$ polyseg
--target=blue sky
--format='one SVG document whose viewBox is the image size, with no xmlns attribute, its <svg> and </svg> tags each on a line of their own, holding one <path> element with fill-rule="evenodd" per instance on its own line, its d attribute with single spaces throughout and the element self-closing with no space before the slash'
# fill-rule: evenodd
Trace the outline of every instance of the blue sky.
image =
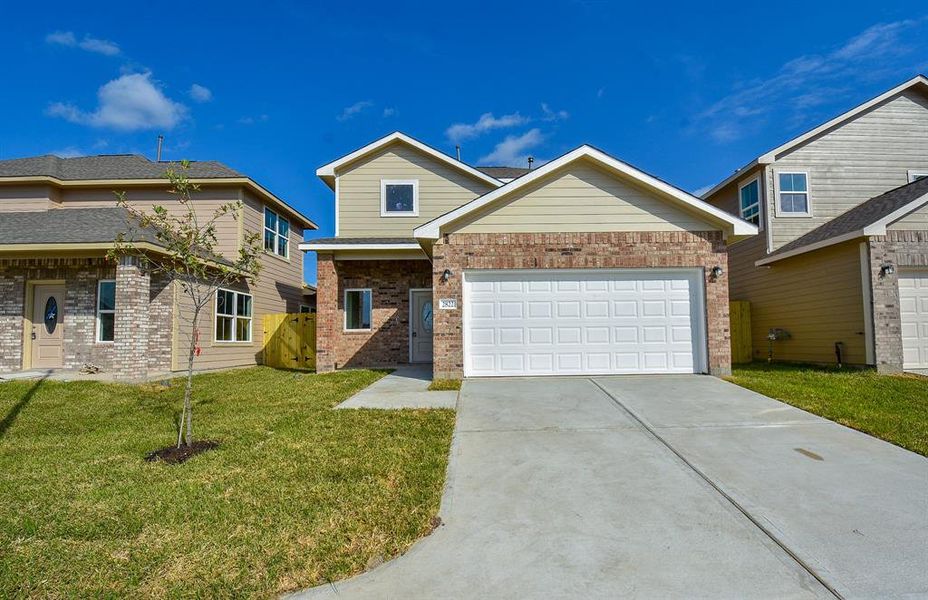
<svg viewBox="0 0 928 600">
<path fill-rule="evenodd" d="M 600 1 L 483 3 L 283 2 L 268 0 L 257 9 L 225 2 L 161 3 L 15 3 L 5 8 L 0 46 L 4 59 L 0 72 L 10 87 L 0 97 L 0 159 L 56 152 L 61 155 L 138 152 L 153 157 L 157 134 L 166 135 L 165 158 L 216 159 L 246 173 L 314 219 L 321 227 L 306 237 L 333 235 L 333 193 L 314 176 L 315 168 L 397 128 L 449 153 L 461 143 L 465 160 L 474 164 L 522 164 L 528 154 L 543 162 L 587 142 L 690 191 L 704 189 L 760 153 L 928 68 L 928 9 L 923 2 L 780 2 L 774 11 L 742 2 L 698 3 L 625 3 Z M 306 281 L 315 281 L 314 261 L 308 256 Z"/>
</svg>

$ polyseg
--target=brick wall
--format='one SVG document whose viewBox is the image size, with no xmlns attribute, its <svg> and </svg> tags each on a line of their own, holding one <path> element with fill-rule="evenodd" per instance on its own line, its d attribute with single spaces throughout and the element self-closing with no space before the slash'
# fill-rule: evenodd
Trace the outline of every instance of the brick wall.
<svg viewBox="0 0 928 600">
<path fill-rule="evenodd" d="M 344 367 L 389 366 L 408 362 L 409 310 L 409 288 L 431 288 L 431 268 L 427 260 L 352 260 L 334 261 L 332 256 L 323 254 L 317 258 L 317 370 L 322 372 Z M 344 332 L 344 289 L 369 287 L 372 291 L 372 331 Z"/>
<path fill-rule="evenodd" d="M 0 370 L 12 371 L 21 369 L 23 364 L 24 313 L 26 305 L 26 282 L 38 280 L 64 280 L 66 289 L 63 309 L 64 343 L 63 368 L 79 368 L 87 361 L 108 370 L 112 364 L 112 344 L 95 344 L 96 326 L 96 314 L 95 310 L 97 280 L 114 278 L 114 267 L 101 258 L 40 258 L 0 260 Z"/>
<path fill-rule="evenodd" d="M 707 313 L 708 357 L 710 373 L 718 375 L 730 373 L 730 335 L 728 313 L 728 286 L 727 249 L 720 232 L 613 232 L 603 233 L 520 234 L 451 234 L 436 242 L 433 253 L 432 280 L 435 298 L 457 298 L 459 310 L 435 310 L 434 343 L 434 377 L 439 378 L 459 378 L 463 376 L 462 306 L 461 272 L 466 269 L 499 269 L 688 268 L 704 268 Z M 710 278 L 709 271 L 716 265 L 723 267 L 724 274 L 716 280 Z M 446 282 L 440 281 L 444 269 L 450 269 L 454 275 Z"/>
<path fill-rule="evenodd" d="M 928 231 L 888 231 L 886 236 L 872 236 L 869 241 L 869 248 L 873 309 L 875 358 L 878 371 L 884 373 L 901 372 L 903 367 L 903 354 L 898 284 L 899 269 L 909 267 L 928 267 Z M 893 274 L 881 274 L 881 266 L 885 264 L 893 264 L 896 268 Z"/>
</svg>

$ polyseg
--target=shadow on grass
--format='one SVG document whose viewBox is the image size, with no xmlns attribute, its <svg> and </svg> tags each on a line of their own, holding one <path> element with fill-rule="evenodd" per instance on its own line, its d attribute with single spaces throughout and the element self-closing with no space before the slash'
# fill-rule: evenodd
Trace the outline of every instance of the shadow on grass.
<svg viewBox="0 0 928 600">
<path fill-rule="evenodd" d="M 15 421 L 20 413 L 29 403 L 43 384 L 47 378 L 47 375 L 40 378 L 23 396 L 18 402 L 11 407 L 0 423 L 0 440 L 4 437 L 6 433 Z"/>
</svg>

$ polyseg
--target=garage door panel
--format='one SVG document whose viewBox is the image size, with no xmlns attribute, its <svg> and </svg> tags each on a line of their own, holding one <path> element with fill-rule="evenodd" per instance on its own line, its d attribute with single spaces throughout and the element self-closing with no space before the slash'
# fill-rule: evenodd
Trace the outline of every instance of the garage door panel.
<svg viewBox="0 0 928 600">
<path fill-rule="evenodd" d="M 898 282 L 899 292 L 899 303 L 902 323 L 901 330 L 904 368 L 928 368 L 928 271 L 917 271 L 907 270 L 900 273 Z"/>
<path fill-rule="evenodd" d="M 640 270 L 568 272 L 548 271 L 517 271 L 506 273 L 465 273 L 465 374 L 470 376 L 491 375 L 520 375 L 699 372 L 704 369 L 699 346 L 704 338 L 701 328 L 702 313 L 695 315 L 695 307 L 701 306 L 701 270 Z"/>
</svg>

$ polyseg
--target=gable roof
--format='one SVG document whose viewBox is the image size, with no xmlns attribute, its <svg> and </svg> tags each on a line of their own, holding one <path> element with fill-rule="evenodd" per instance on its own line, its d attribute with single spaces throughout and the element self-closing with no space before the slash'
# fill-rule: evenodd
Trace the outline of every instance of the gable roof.
<svg viewBox="0 0 928 600">
<path fill-rule="evenodd" d="M 887 226 L 923 206 L 928 205 L 928 178 L 923 178 L 916 181 L 891 190 L 856 206 L 776 250 L 755 263 L 759 266 L 860 237 L 872 235 L 885 235 Z"/>
<path fill-rule="evenodd" d="M 774 162 L 778 156 L 833 128 L 838 126 L 879 104 L 911 88 L 918 88 L 928 92 L 928 78 L 924 75 L 920 74 L 905 82 L 892 88 L 873 98 L 802 134 L 757 157 L 736 171 L 706 192 L 700 196 L 706 199 L 737 179 L 745 176 L 750 170 L 759 165 L 770 164 Z"/>
<path fill-rule="evenodd" d="M 727 233 L 736 236 L 755 235 L 758 231 L 757 227 L 721 209 L 717 208 L 682 190 L 609 155 L 589 145 L 583 145 L 499 188 L 485 194 L 460 207 L 416 228 L 413 233 L 417 239 L 439 239 L 441 227 L 476 211 L 491 203 L 520 189 L 571 163 L 584 159 L 589 159 L 612 171 L 617 172 L 637 182 L 664 194 L 681 205 L 703 215 L 708 219 L 724 226 Z"/>
<path fill-rule="evenodd" d="M 156 162 L 137 154 L 125 154 L 121 155 L 104 155 L 63 158 L 52 155 L 4 160 L 0 160 L 0 177 L 21 177 L 44 176 L 66 181 L 87 180 L 154 179 L 164 179 L 164 173 L 169 168 L 179 168 L 179 163 L 166 161 Z M 187 175 L 192 179 L 229 178 L 240 178 L 244 175 L 217 161 L 191 161 Z"/>
<path fill-rule="evenodd" d="M 458 160 L 407 135 L 398 131 L 385 136 L 317 169 L 316 173 L 330 188 L 334 189 L 334 180 L 337 170 L 342 167 L 379 150 L 393 143 L 399 142 L 408 145 L 441 162 L 495 187 L 504 185 L 497 178 Z"/>
<path fill-rule="evenodd" d="M 45 183 L 62 187 L 101 186 L 111 182 L 118 182 L 122 185 L 141 185 L 146 186 L 168 181 L 165 172 L 171 168 L 179 169 L 181 163 L 170 161 L 152 161 L 139 154 L 121 154 L 63 158 L 51 155 L 14 159 L 0 160 L 0 184 Z M 248 189 L 298 221 L 304 228 L 319 229 L 313 221 L 249 177 L 217 161 L 190 161 L 186 175 L 193 183 L 241 185 Z"/>
</svg>

